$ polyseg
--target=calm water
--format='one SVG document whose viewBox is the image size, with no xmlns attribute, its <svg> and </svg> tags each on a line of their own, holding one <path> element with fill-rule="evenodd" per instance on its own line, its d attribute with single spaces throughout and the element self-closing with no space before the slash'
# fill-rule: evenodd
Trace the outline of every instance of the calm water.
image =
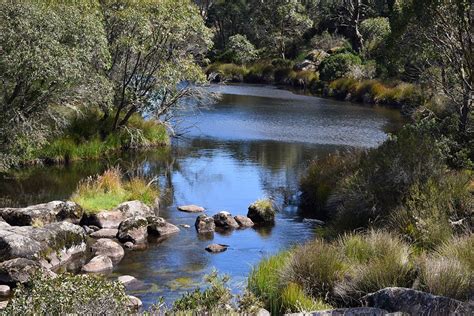
<svg viewBox="0 0 474 316">
<path fill-rule="evenodd" d="M 141 298 L 146 306 L 155 303 L 160 295 L 170 302 L 182 293 L 199 285 L 203 276 L 214 268 L 233 277 L 231 283 L 236 292 L 243 288 L 249 271 L 261 258 L 309 239 L 313 236 L 314 224 L 300 216 L 296 207 L 298 178 L 311 159 L 348 147 L 374 147 L 386 138 L 386 132 L 399 124 L 400 118 L 395 111 L 362 107 L 319 98 L 299 95 L 271 86 L 210 86 L 210 90 L 222 93 L 222 99 L 207 109 L 196 112 L 194 116 L 185 116 L 180 126 L 189 129 L 185 139 L 177 140 L 172 149 L 123 156 L 102 161 L 78 163 L 69 166 L 39 167 L 22 170 L 16 177 L 0 180 L 0 206 L 22 205 L 68 198 L 81 178 L 101 172 L 109 166 L 120 165 L 128 172 L 151 177 L 158 176 L 163 192 L 163 204 L 161 215 L 173 223 L 192 225 L 189 229 L 182 228 L 179 234 L 162 241 L 150 243 L 147 250 L 129 252 L 115 270 L 112 276 L 130 274 L 143 281 L 144 286 L 130 293 Z M 196 215 L 177 212 L 176 205 L 193 203 L 206 207 L 210 216 L 221 210 L 229 210 L 233 215 L 246 214 L 248 205 L 257 199 L 268 196 L 274 198 L 282 209 L 273 228 L 239 230 L 223 234 L 216 233 L 211 239 L 199 238 L 193 227 Z M 209 254 L 203 250 L 210 243 L 230 244 L 228 251 L 220 254 Z"/>
</svg>

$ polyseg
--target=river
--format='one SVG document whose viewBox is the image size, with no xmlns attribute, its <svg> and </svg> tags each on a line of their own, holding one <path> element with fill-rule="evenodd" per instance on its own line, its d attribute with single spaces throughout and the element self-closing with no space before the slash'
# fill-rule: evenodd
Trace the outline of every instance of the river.
<svg viewBox="0 0 474 316">
<path fill-rule="evenodd" d="M 297 94 L 271 86 L 249 85 L 211 85 L 209 90 L 223 94 L 221 99 L 207 108 L 182 117 L 181 126 L 187 130 L 185 137 L 175 141 L 170 149 L 158 149 L 144 153 L 124 155 L 106 160 L 75 163 L 68 166 L 32 167 L 19 171 L 16 176 L 0 182 L 0 206 L 17 206 L 68 198 L 81 178 L 104 171 L 108 166 L 120 165 L 125 171 L 150 177 L 158 177 L 163 196 L 161 215 L 173 224 L 189 224 L 191 228 L 182 228 L 180 233 L 168 239 L 150 244 L 147 250 L 128 252 L 110 277 L 129 274 L 144 282 L 143 286 L 129 293 L 142 299 L 145 307 L 150 306 L 161 296 L 168 302 L 201 284 L 202 277 L 214 269 L 230 275 L 232 288 L 236 291 L 243 289 L 249 270 L 262 258 L 309 239 L 313 236 L 315 223 L 300 216 L 297 208 L 298 180 L 307 165 L 314 157 L 351 147 L 375 147 L 387 138 L 386 132 L 395 128 L 402 122 L 397 111 L 362 106 Z M 246 214 L 248 205 L 261 197 L 272 197 L 280 207 L 275 226 L 271 228 L 238 230 L 223 234 L 216 233 L 212 240 L 198 237 L 193 226 L 197 215 L 178 212 L 175 206 L 190 203 L 204 206 L 210 216 L 222 210 L 230 211 L 233 215 Z M 222 243 L 230 246 L 226 253 L 208 254 L 204 249 L 209 243 Z"/>
</svg>

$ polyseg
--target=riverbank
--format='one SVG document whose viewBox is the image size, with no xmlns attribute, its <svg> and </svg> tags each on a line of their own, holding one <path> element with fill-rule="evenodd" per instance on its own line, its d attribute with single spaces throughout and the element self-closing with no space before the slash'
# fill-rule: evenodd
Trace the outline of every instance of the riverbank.
<svg viewBox="0 0 474 316">
<path fill-rule="evenodd" d="M 262 60 L 246 65 L 216 62 L 208 66 L 205 71 L 210 81 L 216 83 L 248 83 L 271 84 L 301 89 L 315 96 L 325 97 L 365 104 L 380 105 L 398 109 L 407 114 L 424 102 L 424 98 L 420 88 L 416 85 L 396 80 L 367 79 L 363 74 L 353 74 L 353 77 L 340 77 L 350 73 L 350 64 L 344 60 L 338 61 L 338 56 L 346 56 L 347 54 L 336 50 L 329 53 L 321 51 L 310 52 L 303 61 L 279 60 Z M 334 65 L 326 66 L 329 62 L 324 60 L 335 58 Z M 364 71 L 364 65 L 360 65 L 360 72 Z"/>
</svg>

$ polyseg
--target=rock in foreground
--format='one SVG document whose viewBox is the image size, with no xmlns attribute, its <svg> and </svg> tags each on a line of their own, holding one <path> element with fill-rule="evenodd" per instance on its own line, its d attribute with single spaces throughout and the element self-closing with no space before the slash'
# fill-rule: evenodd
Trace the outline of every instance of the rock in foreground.
<svg viewBox="0 0 474 316">
<path fill-rule="evenodd" d="M 24 208 L 6 208 L 0 209 L 0 216 L 8 223 L 13 226 L 44 226 L 44 225 L 56 222 L 67 221 L 75 224 L 79 223 L 83 215 L 83 211 L 81 207 L 74 202 L 52 201 L 52 202 L 29 206 Z"/>
<path fill-rule="evenodd" d="M 117 236 L 118 240 L 123 243 L 127 242 L 131 242 L 135 244 L 144 243 L 147 241 L 148 231 L 147 233 L 148 222 L 146 218 L 140 216 L 136 216 L 138 217 L 129 218 L 120 223 Z"/>
<path fill-rule="evenodd" d="M 341 308 L 330 310 L 318 311 L 303 313 L 297 313 L 285 314 L 285 316 L 381 316 L 386 315 L 389 313 L 385 310 L 377 308 L 363 307 L 356 307 L 354 308 Z"/>
<path fill-rule="evenodd" d="M 361 300 L 365 306 L 379 308 L 387 310 L 389 312 L 401 312 L 413 315 L 451 315 L 455 314 L 462 315 L 469 315 L 473 312 L 470 308 L 460 301 L 446 297 L 438 296 L 428 293 L 406 288 L 390 287 L 378 291 L 364 296 Z"/>
<path fill-rule="evenodd" d="M 38 262 L 31 260 L 23 258 L 15 258 L 17 259 L 8 260 L 0 263 L 0 283 L 14 286 L 17 283 L 25 283 L 29 282 L 31 278 L 34 274 L 39 273 L 53 277 L 55 274 L 49 270 L 42 267 Z"/>
</svg>

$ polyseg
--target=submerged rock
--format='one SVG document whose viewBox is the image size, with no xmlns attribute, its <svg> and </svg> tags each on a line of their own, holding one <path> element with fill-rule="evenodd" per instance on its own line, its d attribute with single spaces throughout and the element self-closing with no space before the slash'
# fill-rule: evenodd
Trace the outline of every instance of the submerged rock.
<svg viewBox="0 0 474 316">
<path fill-rule="evenodd" d="M 174 234 L 179 233 L 179 228 L 163 219 L 164 218 L 153 216 L 149 216 L 151 217 L 147 217 L 148 225 L 148 232 L 150 235 L 154 235 L 159 237 L 163 237 Z"/>
<path fill-rule="evenodd" d="M 10 226 L 0 225 L 0 261 L 16 258 L 23 258 L 40 261 L 48 268 L 54 268 L 68 261 L 74 255 L 86 252 L 85 235 L 83 229 L 79 226 L 66 222 L 48 224 L 41 228 L 37 228 L 30 226 Z"/>
<path fill-rule="evenodd" d="M 205 250 L 212 253 L 218 253 L 223 252 L 227 250 L 229 246 L 228 245 L 218 244 L 211 244 L 206 247 Z"/>
<path fill-rule="evenodd" d="M 123 243 L 127 242 L 131 242 L 135 244 L 143 243 L 147 241 L 148 233 L 147 229 L 148 225 L 148 222 L 146 218 L 139 216 L 135 217 L 129 218 L 120 223 L 118 230 L 117 237 L 119 241 Z"/>
<path fill-rule="evenodd" d="M 228 229 L 238 228 L 240 226 L 239 225 L 229 212 L 225 211 L 221 211 L 213 216 L 215 225 L 217 227 Z"/>
<path fill-rule="evenodd" d="M 33 226 L 40 227 L 54 222 L 67 221 L 75 224 L 79 223 L 83 215 L 83 210 L 78 204 L 69 201 L 65 202 L 61 201 L 52 201 L 52 202 L 29 206 L 24 208 L 6 208 L 0 209 L 0 216 L 8 223 L 13 226 Z"/>
<path fill-rule="evenodd" d="M 111 210 L 106 210 L 99 212 L 95 214 L 89 214 L 83 217 L 82 224 L 87 225 L 94 225 L 100 228 L 118 228 L 121 222 L 129 218 L 140 216 L 142 217 L 153 216 L 155 212 L 148 206 L 140 201 L 129 201 L 121 204 L 115 208 Z"/>
<path fill-rule="evenodd" d="M 246 228 L 254 226 L 254 225 L 253 221 L 249 218 L 245 216 L 242 215 L 238 215 L 234 217 L 235 221 L 238 223 L 239 227 L 244 228 Z"/>
<path fill-rule="evenodd" d="M 208 216 L 204 214 L 198 216 L 195 223 L 195 227 L 198 233 L 213 233 L 215 230 L 215 223 L 213 218 Z"/>
<path fill-rule="evenodd" d="M 179 206 L 176 208 L 180 211 L 184 212 L 195 213 L 204 212 L 205 210 L 203 207 L 195 205 L 182 205 L 184 206 Z"/>
<path fill-rule="evenodd" d="M 413 315 L 453 315 L 451 314 L 467 315 L 472 314 L 473 310 L 467 305 L 460 301 L 446 297 L 440 296 L 407 288 L 389 287 L 364 296 L 361 300 L 365 306 L 379 308 L 387 310 L 389 312 L 401 312 Z"/>
<path fill-rule="evenodd" d="M 88 273 L 95 273 L 108 272 L 112 270 L 113 268 L 113 264 L 111 259 L 107 256 L 103 255 L 98 255 L 100 256 L 96 256 L 90 260 L 87 264 L 82 267 L 82 271 Z"/>
<path fill-rule="evenodd" d="M 116 242 L 110 239 L 103 238 L 98 240 L 92 245 L 91 250 L 94 256 L 102 255 L 106 256 L 110 258 L 114 264 L 116 264 L 121 261 L 125 254 L 124 250 L 122 246 Z"/>
</svg>

